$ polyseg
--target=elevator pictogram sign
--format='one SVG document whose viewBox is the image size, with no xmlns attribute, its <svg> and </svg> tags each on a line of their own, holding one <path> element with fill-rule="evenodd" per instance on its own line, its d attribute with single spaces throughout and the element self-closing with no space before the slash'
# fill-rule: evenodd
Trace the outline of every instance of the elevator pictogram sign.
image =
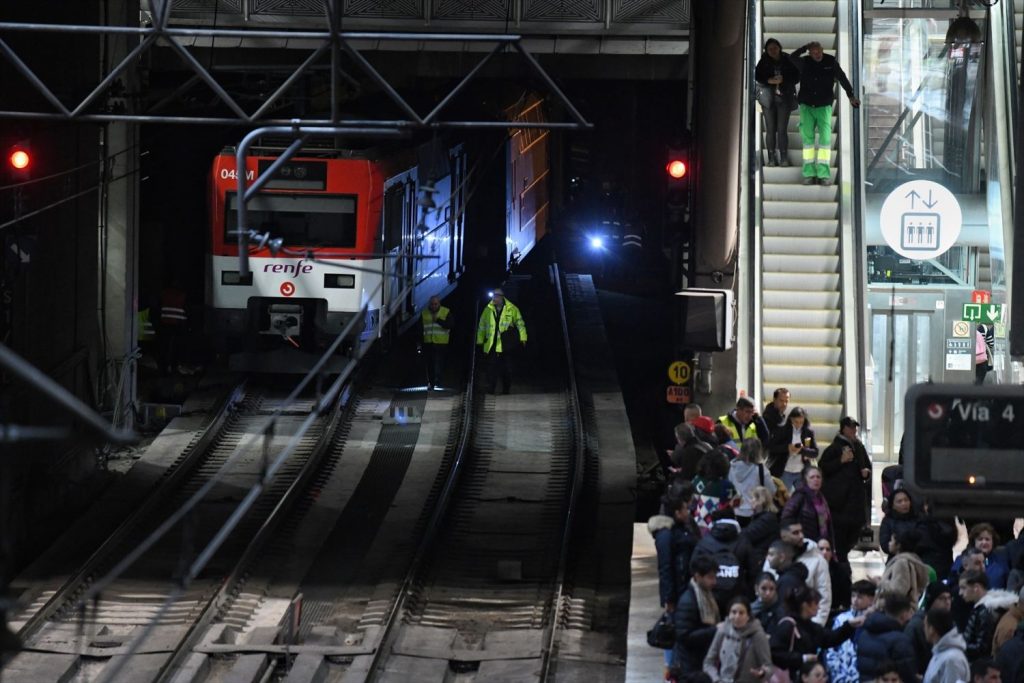
<svg viewBox="0 0 1024 683">
<path fill-rule="evenodd" d="M 936 182 L 925 180 L 915 180 L 900 185 L 887 196 L 880 213 L 880 227 L 884 240 L 895 251 L 904 257 L 916 260 L 934 259 L 954 246 L 962 230 L 962 211 L 956 198 L 947 188 Z"/>
</svg>

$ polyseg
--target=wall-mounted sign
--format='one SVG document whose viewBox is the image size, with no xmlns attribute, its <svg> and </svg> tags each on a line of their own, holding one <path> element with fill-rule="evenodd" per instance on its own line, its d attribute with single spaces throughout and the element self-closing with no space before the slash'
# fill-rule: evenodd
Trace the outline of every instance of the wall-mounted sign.
<svg viewBox="0 0 1024 683">
<path fill-rule="evenodd" d="M 948 250 L 956 243 L 962 228 L 962 211 L 954 195 L 945 187 L 935 182 L 926 180 L 916 180 L 902 184 L 890 193 L 883 203 L 880 214 L 880 225 L 883 238 L 889 246 L 903 257 L 915 260 L 923 260 L 935 258 Z"/>
</svg>

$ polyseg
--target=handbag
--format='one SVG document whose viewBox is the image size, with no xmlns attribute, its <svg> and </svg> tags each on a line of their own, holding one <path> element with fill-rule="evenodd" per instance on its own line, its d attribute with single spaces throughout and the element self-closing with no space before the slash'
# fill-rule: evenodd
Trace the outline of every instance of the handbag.
<svg viewBox="0 0 1024 683">
<path fill-rule="evenodd" d="M 768 683 L 791 683 L 791 678 L 788 669 L 778 666 L 773 663 L 772 668 L 772 673 L 768 679 Z M 792 617 L 785 617 L 778 622 L 787 621 L 793 622 L 793 629 L 788 650 L 792 652 L 795 640 L 799 635 L 797 625 L 795 621 Z"/>
<path fill-rule="evenodd" d="M 672 649 L 675 645 L 676 638 L 674 622 L 672 615 L 666 612 L 661 615 L 652 628 L 647 633 L 647 642 L 652 647 L 660 649 Z"/>
</svg>

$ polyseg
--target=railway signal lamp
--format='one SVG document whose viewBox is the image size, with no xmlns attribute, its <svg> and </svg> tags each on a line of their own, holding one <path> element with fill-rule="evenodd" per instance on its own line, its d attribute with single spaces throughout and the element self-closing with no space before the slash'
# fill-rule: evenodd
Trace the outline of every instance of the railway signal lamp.
<svg viewBox="0 0 1024 683">
<path fill-rule="evenodd" d="M 8 173 L 13 180 L 26 180 L 30 178 L 33 161 L 31 151 L 27 141 L 20 141 L 9 148 L 6 158 Z"/>
<path fill-rule="evenodd" d="M 670 230 L 680 231 L 686 228 L 689 220 L 689 195 L 690 165 L 686 150 L 678 147 L 668 148 L 667 159 L 665 167 L 667 187 L 666 198 L 666 227 Z"/>
</svg>

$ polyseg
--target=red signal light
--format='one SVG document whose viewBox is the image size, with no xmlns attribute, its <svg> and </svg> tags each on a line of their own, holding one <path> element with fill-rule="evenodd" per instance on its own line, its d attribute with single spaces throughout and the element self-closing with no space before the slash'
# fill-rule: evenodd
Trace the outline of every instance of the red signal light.
<svg viewBox="0 0 1024 683">
<path fill-rule="evenodd" d="M 22 149 L 16 149 L 9 155 L 9 162 L 12 167 L 17 170 L 23 170 L 27 169 L 31 162 L 31 158 L 28 152 Z"/>
<path fill-rule="evenodd" d="M 686 163 L 682 160 L 678 159 L 673 159 L 666 164 L 666 171 L 673 179 L 682 179 L 688 171 Z"/>
</svg>

